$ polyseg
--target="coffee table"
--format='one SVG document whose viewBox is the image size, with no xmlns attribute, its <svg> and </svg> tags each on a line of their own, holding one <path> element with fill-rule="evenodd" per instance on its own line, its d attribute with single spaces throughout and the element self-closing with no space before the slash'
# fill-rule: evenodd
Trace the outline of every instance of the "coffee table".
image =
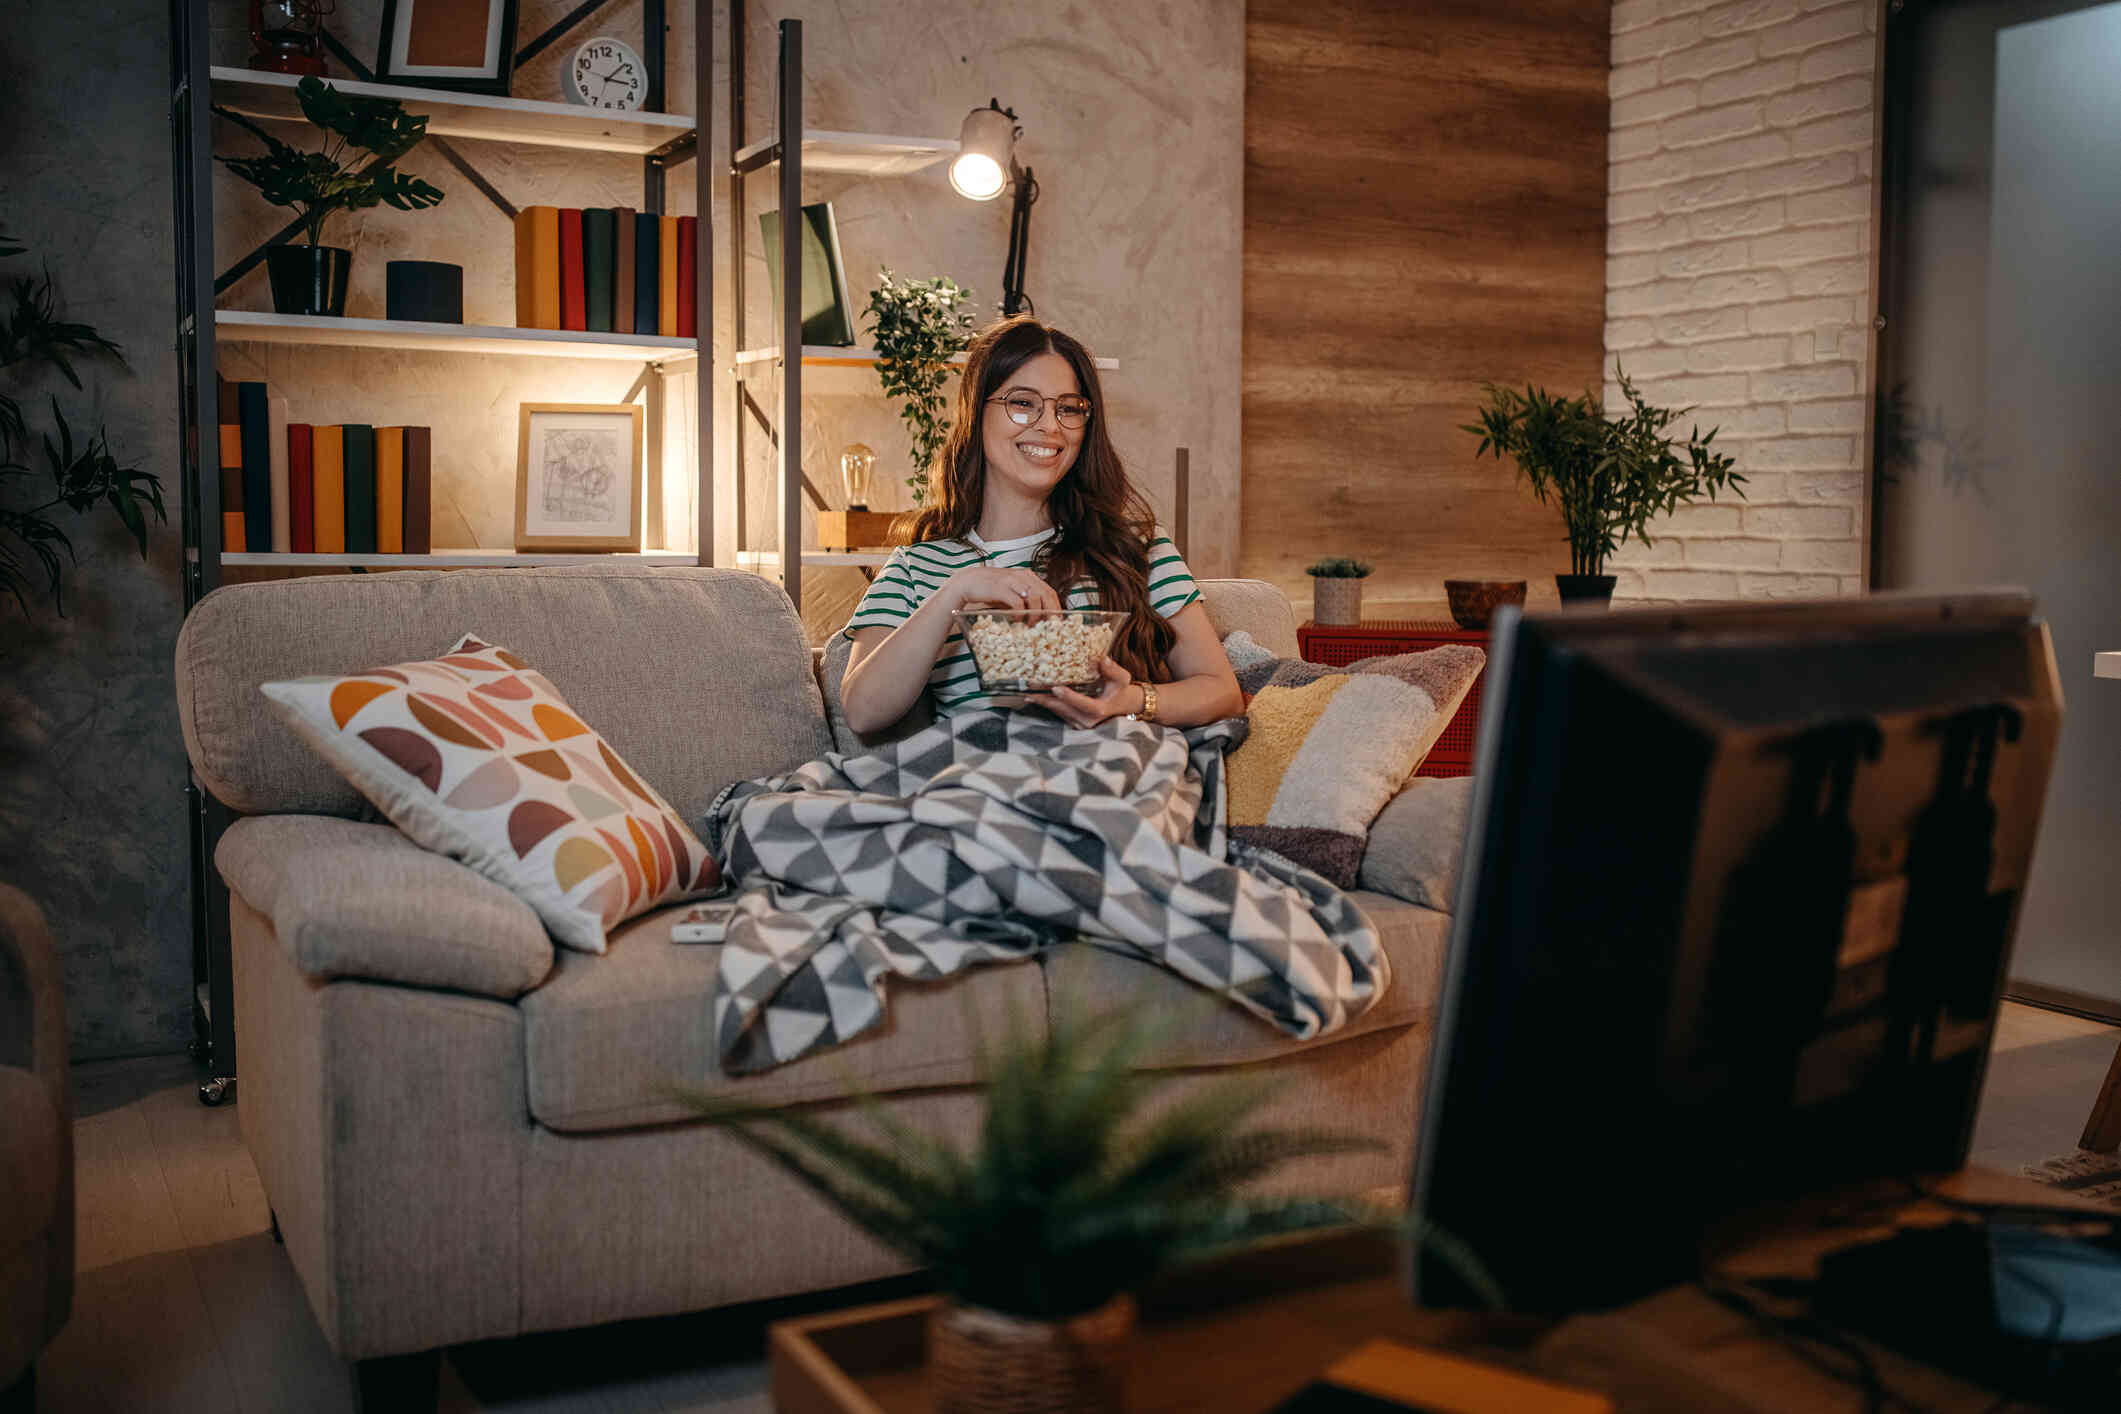
<svg viewBox="0 0 2121 1414">
<path fill-rule="evenodd" d="M 1144 1293 L 1129 1394 L 1131 1414 L 1269 1411 L 1352 1350 L 1378 1337 L 1446 1350 L 1605 1393 L 1627 1414 L 1775 1414 L 1855 1414 L 1866 1407 L 1861 1389 L 1833 1371 L 1834 1351 L 1798 1346 L 1696 1287 L 1675 1288 L 1616 1311 L 1550 1323 L 1530 1317 L 1414 1310 L 1403 1295 L 1394 1243 L 1373 1233 L 1345 1233 L 1279 1241 L 1185 1273 Z M 778 1414 L 930 1414 L 934 1407 L 925 1369 L 925 1322 L 940 1297 L 920 1297 L 777 1323 L 770 1336 L 771 1387 Z M 1807 1274 L 1826 1251 L 1911 1226 L 1950 1220 L 1950 1208 L 1915 1198 L 1901 1185 L 1869 1185 L 1754 1214 L 1733 1223 L 1721 1271 L 1736 1278 Z M 1979 1414 L 1999 1407 L 1994 1392 L 1866 1343 L 1884 1387 L 1927 1410 Z M 1936 1192 L 1971 1200 L 2067 1205 L 2069 1196 L 2015 1176 L 1972 1169 L 1937 1181 Z"/>
</svg>

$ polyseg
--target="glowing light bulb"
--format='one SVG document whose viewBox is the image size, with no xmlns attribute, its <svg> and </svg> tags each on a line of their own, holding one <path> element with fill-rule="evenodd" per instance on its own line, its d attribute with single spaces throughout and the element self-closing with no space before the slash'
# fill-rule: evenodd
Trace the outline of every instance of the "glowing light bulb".
<svg viewBox="0 0 2121 1414">
<path fill-rule="evenodd" d="M 1005 186 L 1005 174 L 999 163 L 991 156 L 978 152 L 968 152 L 958 155 L 950 169 L 950 179 L 955 191 L 969 199 L 985 201 L 998 196 Z"/>
<path fill-rule="evenodd" d="M 862 511 L 869 509 L 866 502 L 872 482 L 876 458 L 875 452 L 865 444 L 856 443 L 845 447 L 840 458 L 840 465 L 849 503 L 849 510 Z"/>
</svg>

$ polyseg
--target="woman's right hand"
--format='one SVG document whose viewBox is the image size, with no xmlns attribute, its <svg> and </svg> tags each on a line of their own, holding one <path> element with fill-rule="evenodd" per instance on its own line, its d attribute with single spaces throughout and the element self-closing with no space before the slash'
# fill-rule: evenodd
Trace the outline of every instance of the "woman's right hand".
<svg viewBox="0 0 2121 1414">
<path fill-rule="evenodd" d="M 1006 569 L 985 564 L 959 569 L 946 580 L 940 592 L 950 595 L 952 608 L 989 607 L 1059 610 L 1062 606 L 1053 588 L 1033 570 L 1026 568 Z"/>
</svg>

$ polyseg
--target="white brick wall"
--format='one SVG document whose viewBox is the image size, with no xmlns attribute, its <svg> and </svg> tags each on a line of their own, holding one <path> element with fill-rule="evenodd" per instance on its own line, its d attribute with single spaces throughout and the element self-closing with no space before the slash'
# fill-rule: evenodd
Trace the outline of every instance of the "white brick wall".
<svg viewBox="0 0 2121 1414">
<path fill-rule="evenodd" d="M 1616 358 L 1653 403 L 1691 406 L 1747 477 L 1747 500 L 1698 504 L 1652 524 L 1653 547 L 1631 543 L 1608 567 L 1620 576 L 1616 595 L 1639 600 L 1803 596 L 1859 592 L 1863 588 L 1865 380 L 1870 277 L 1875 15 L 1873 0 L 1619 0 L 1612 7 L 1606 348 L 1610 378 Z M 1608 405 L 1618 404 L 1618 383 L 1607 383 Z"/>
</svg>

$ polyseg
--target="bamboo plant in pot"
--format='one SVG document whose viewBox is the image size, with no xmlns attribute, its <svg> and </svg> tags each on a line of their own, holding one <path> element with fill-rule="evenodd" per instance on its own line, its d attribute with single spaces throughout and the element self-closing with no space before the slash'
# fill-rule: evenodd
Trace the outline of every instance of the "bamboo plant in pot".
<svg viewBox="0 0 2121 1414">
<path fill-rule="evenodd" d="M 1622 369 L 1616 372 L 1626 410 L 1609 416 L 1595 396 L 1559 397 L 1529 384 L 1523 392 L 1489 383 L 1478 421 L 1462 428 L 1481 437 L 1477 454 L 1510 455 L 1543 504 L 1552 496 L 1562 510 L 1571 552 L 1571 573 L 1556 576 L 1562 602 L 1609 602 L 1617 577 L 1605 572 L 1606 559 L 1631 538 L 1651 546 L 1648 523 L 1685 503 L 1729 488 L 1743 498 L 1743 476 L 1732 471 L 1733 459 L 1712 449 L 1716 428 L 1704 433 L 1695 425 L 1682 444 L 1665 430 L 1692 409 L 1661 409 L 1648 403 Z"/>
<path fill-rule="evenodd" d="M 1161 1028 L 1141 1010 L 1087 1019 L 1058 1013 L 1043 1035 L 1013 1017 L 1005 1044 L 980 1056 L 987 1100 L 982 1127 L 968 1151 L 902 1124 L 870 1096 L 860 1100 L 878 1138 L 860 1138 L 803 1110 L 762 1107 L 692 1091 L 684 1098 L 886 1244 L 932 1272 L 948 1296 L 931 1320 L 928 1346 L 938 1409 L 947 1414 L 1099 1414 L 1124 1408 L 1124 1373 L 1135 1316 L 1134 1292 L 1160 1271 L 1260 1237 L 1368 1220 L 1354 1202 L 1238 1192 L 1289 1159 L 1378 1147 L 1355 1137 L 1257 1122 L 1256 1113 L 1276 1082 L 1256 1076 L 1187 1086 L 1175 1100 L 1160 1096 L 1181 1077 L 1141 1068 Z"/>
<path fill-rule="evenodd" d="M 397 171 L 393 164 L 426 137 L 427 116 L 408 114 L 397 100 L 347 96 L 312 75 L 297 86 L 297 96 L 307 119 L 328 136 L 321 151 L 303 152 L 283 142 L 246 117 L 218 104 L 213 111 L 257 136 L 268 148 L 263 156 L 215 159 L 256 188 L 269 203 L 295 209 L 305 244 L 277 243 L 265 253 L 276 313 L 343 316 L 352 252 L 320 244 L 324 224 L 336 211 L 368 209 L 381 204 L 408 211 L 435 206 L 445 193 L 416 177 Z"/>
</svg>

